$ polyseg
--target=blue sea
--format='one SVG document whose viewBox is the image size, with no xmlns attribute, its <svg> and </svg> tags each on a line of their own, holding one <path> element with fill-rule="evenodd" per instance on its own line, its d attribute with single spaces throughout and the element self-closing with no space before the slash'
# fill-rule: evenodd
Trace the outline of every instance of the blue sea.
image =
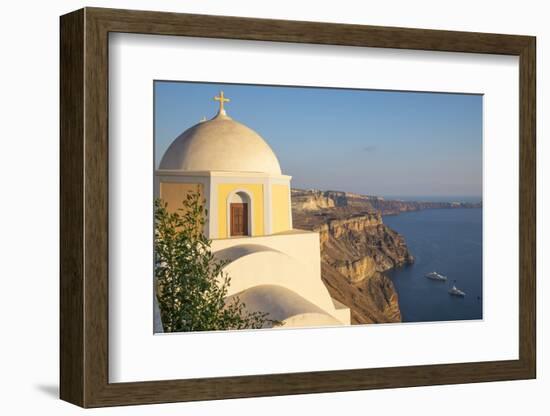
<svg viewBox="0 0 550 416">
<path fill-rule="evenodd" d="M 415 264 L 391 270 L 387 273 L 394 283 L 398 293 L 403 322 L 414 322 L 482 319 L 482 208 L 470 209 L 434 209 L 405 213 L 395 216 L 384 216 L 384 223 L 405 237 L 409 250 L 415 258 Z M 433 270 L 448 277 L 447 282 L 432 281 L 424 276 Z M 453 284 L 466 293 L 464 298 L 449 295 L 448 291 Z"/>
<path fill-rule="evenodd" d="M 435 196 L 431 195 L 423 196 L 410 196 L 388 195 L 384 195 L 384 199 L 388 200 L 416 201 L 419 202 L 455 202 L 474 203 L 478 203 L 482 201 L 482 196 L 456 196 L 458 195 L 446 196 L 437 195 Z"/>
</svg>

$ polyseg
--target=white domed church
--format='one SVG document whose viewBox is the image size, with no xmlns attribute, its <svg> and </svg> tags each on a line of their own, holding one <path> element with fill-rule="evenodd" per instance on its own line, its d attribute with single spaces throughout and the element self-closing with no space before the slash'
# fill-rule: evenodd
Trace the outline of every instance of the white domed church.
<svg viewBox="0 0 550 416">
<path fill-rule="evenodd" d="M 350 310 L 332 298 L 321 279 L 319 233 L 293 229 L 290 193 L 290 176 L 282 174 L 278 159 L 269 145 L 258 133 L 228 116 L 223 105 L 230 100 L 221 93 L 214 99 L 219 102 L 219 112 L 211 120 L 204 120 L 186 130 L 173 141 L 166 151 L 155 174 L 155 196 L 165 201 L 170 211 L 179 208 L 187 193 L 198 189 L 206 202 L 208 217 L 204 232 L 212 241 L 212 250 L 216 257 L 228 261 L 225 271 L 232 277 L 228 297 L 238 295 L 249 311 L 269 312 L 268 318 L 283 322 L 285 328 L 327 325 L 346 325 L 350 323 Z"/>
</svg>

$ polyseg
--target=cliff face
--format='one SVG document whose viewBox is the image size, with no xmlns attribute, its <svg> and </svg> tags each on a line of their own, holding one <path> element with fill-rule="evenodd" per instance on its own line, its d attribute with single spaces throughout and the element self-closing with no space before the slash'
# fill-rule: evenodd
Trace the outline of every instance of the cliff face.
<svg viewBox="0 0 550 416">
<path fill-rule="evenodd" d="M 401 322 L 401 316 L 397 294 L 391 280 L 383 274 L 375 272 L 368 277 L 356 283 L 350 284 L 344 276 L 324 262 L 322 262 L 322 278 L 332 297 L 350 308 L 351 312 L 351 320 L 352 324 L 388 323 L 397 322 Z"/>
<path fill-rule="evenodd" d="M 383 215 L 395 215 L 404 212 L 426 209 L 478 208 L 482 203 L 446 202 L 412 201 L 394 200 L 389 200 L 376 196 L 362 195 L 348 192 L 334 191 L 304 190 L 292 189 L 292 200 L 293 208 L 299 211 L 303 210 L 312 211 L 320 211 L 327 208 L 344 208 L 350 211 L 358 211 L 379 212 Z"/>
<path fill-rule="evenodd" d="M 293 190 L 292 195 L 292 201 L 293 207 L 298 210 L 310 211 L 314 211 L 327 208 L 333 208 L 335 204 L 334 200 L 328 197 L 324 196 L 322 192 L 311 192 L 303 195 L 297 194 Z"/>
<path fill-rule="evenodd" d="M 352 310 L 352 323 L 366 323 L 397 322 L 401 320 L 397 294 L 391 280 L 381 273 L 394 267 L 413 262 L 413 258 L 410 254 L 403 238 L 384 224 L 380 214 L 364 212 L 360 214 L 350 214 L 347 210 L 333 208 L 324 210 L 320 213 L 309 210 L 293 210 L 295 228 L 310 229 L 320 233 L 322 268 L 322 277 L 332 297 L 346 305 Z"/>
<path fill-rule="evenodd" d="M 380 214 L 365 214 L 349 218 L 329 220 L 324 224 L 311 228 L 320 233 L 322 259 L 328 264 L 346 277 L 349 282 L 357 282 L 369 277 L 376 272 L 383 272 L 397 266 L 413 262 L 413 258 L 409 252 L 403 237 L 383 223 Z"/>
</svg>

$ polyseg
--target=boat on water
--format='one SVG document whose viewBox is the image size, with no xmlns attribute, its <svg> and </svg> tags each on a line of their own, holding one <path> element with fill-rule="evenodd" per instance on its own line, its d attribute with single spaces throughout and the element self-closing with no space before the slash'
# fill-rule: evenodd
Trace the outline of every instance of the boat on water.
<svg viewBox="0 0 550 416">
<path fill-rule="evenodd" d="M 453 296 L 463 297 L 465 296 L 465 292 L 459 289 L 454 285 L 453 286 L 449 291 L 449 294 Z"/>
<path fill-rule="evenodd" d="M 446 281 L 447 279 L 447 277 L 434 271 L 424 275 L 429 279 L 439 281 Z"/>
</svg>

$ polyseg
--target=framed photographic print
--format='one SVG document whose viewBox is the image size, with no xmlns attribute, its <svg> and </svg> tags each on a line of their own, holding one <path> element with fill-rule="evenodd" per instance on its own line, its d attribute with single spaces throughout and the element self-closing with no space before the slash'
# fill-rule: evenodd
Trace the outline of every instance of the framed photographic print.
<svg viewBox="0 0 550 416">
<path fill-rule="evenodd" d="M 535 37 L 88 8 L 61 17 L 61 399 L 86 407 L 262 396 L 535 378 L 536 372 L 535 279 Z"/>
</svg>

